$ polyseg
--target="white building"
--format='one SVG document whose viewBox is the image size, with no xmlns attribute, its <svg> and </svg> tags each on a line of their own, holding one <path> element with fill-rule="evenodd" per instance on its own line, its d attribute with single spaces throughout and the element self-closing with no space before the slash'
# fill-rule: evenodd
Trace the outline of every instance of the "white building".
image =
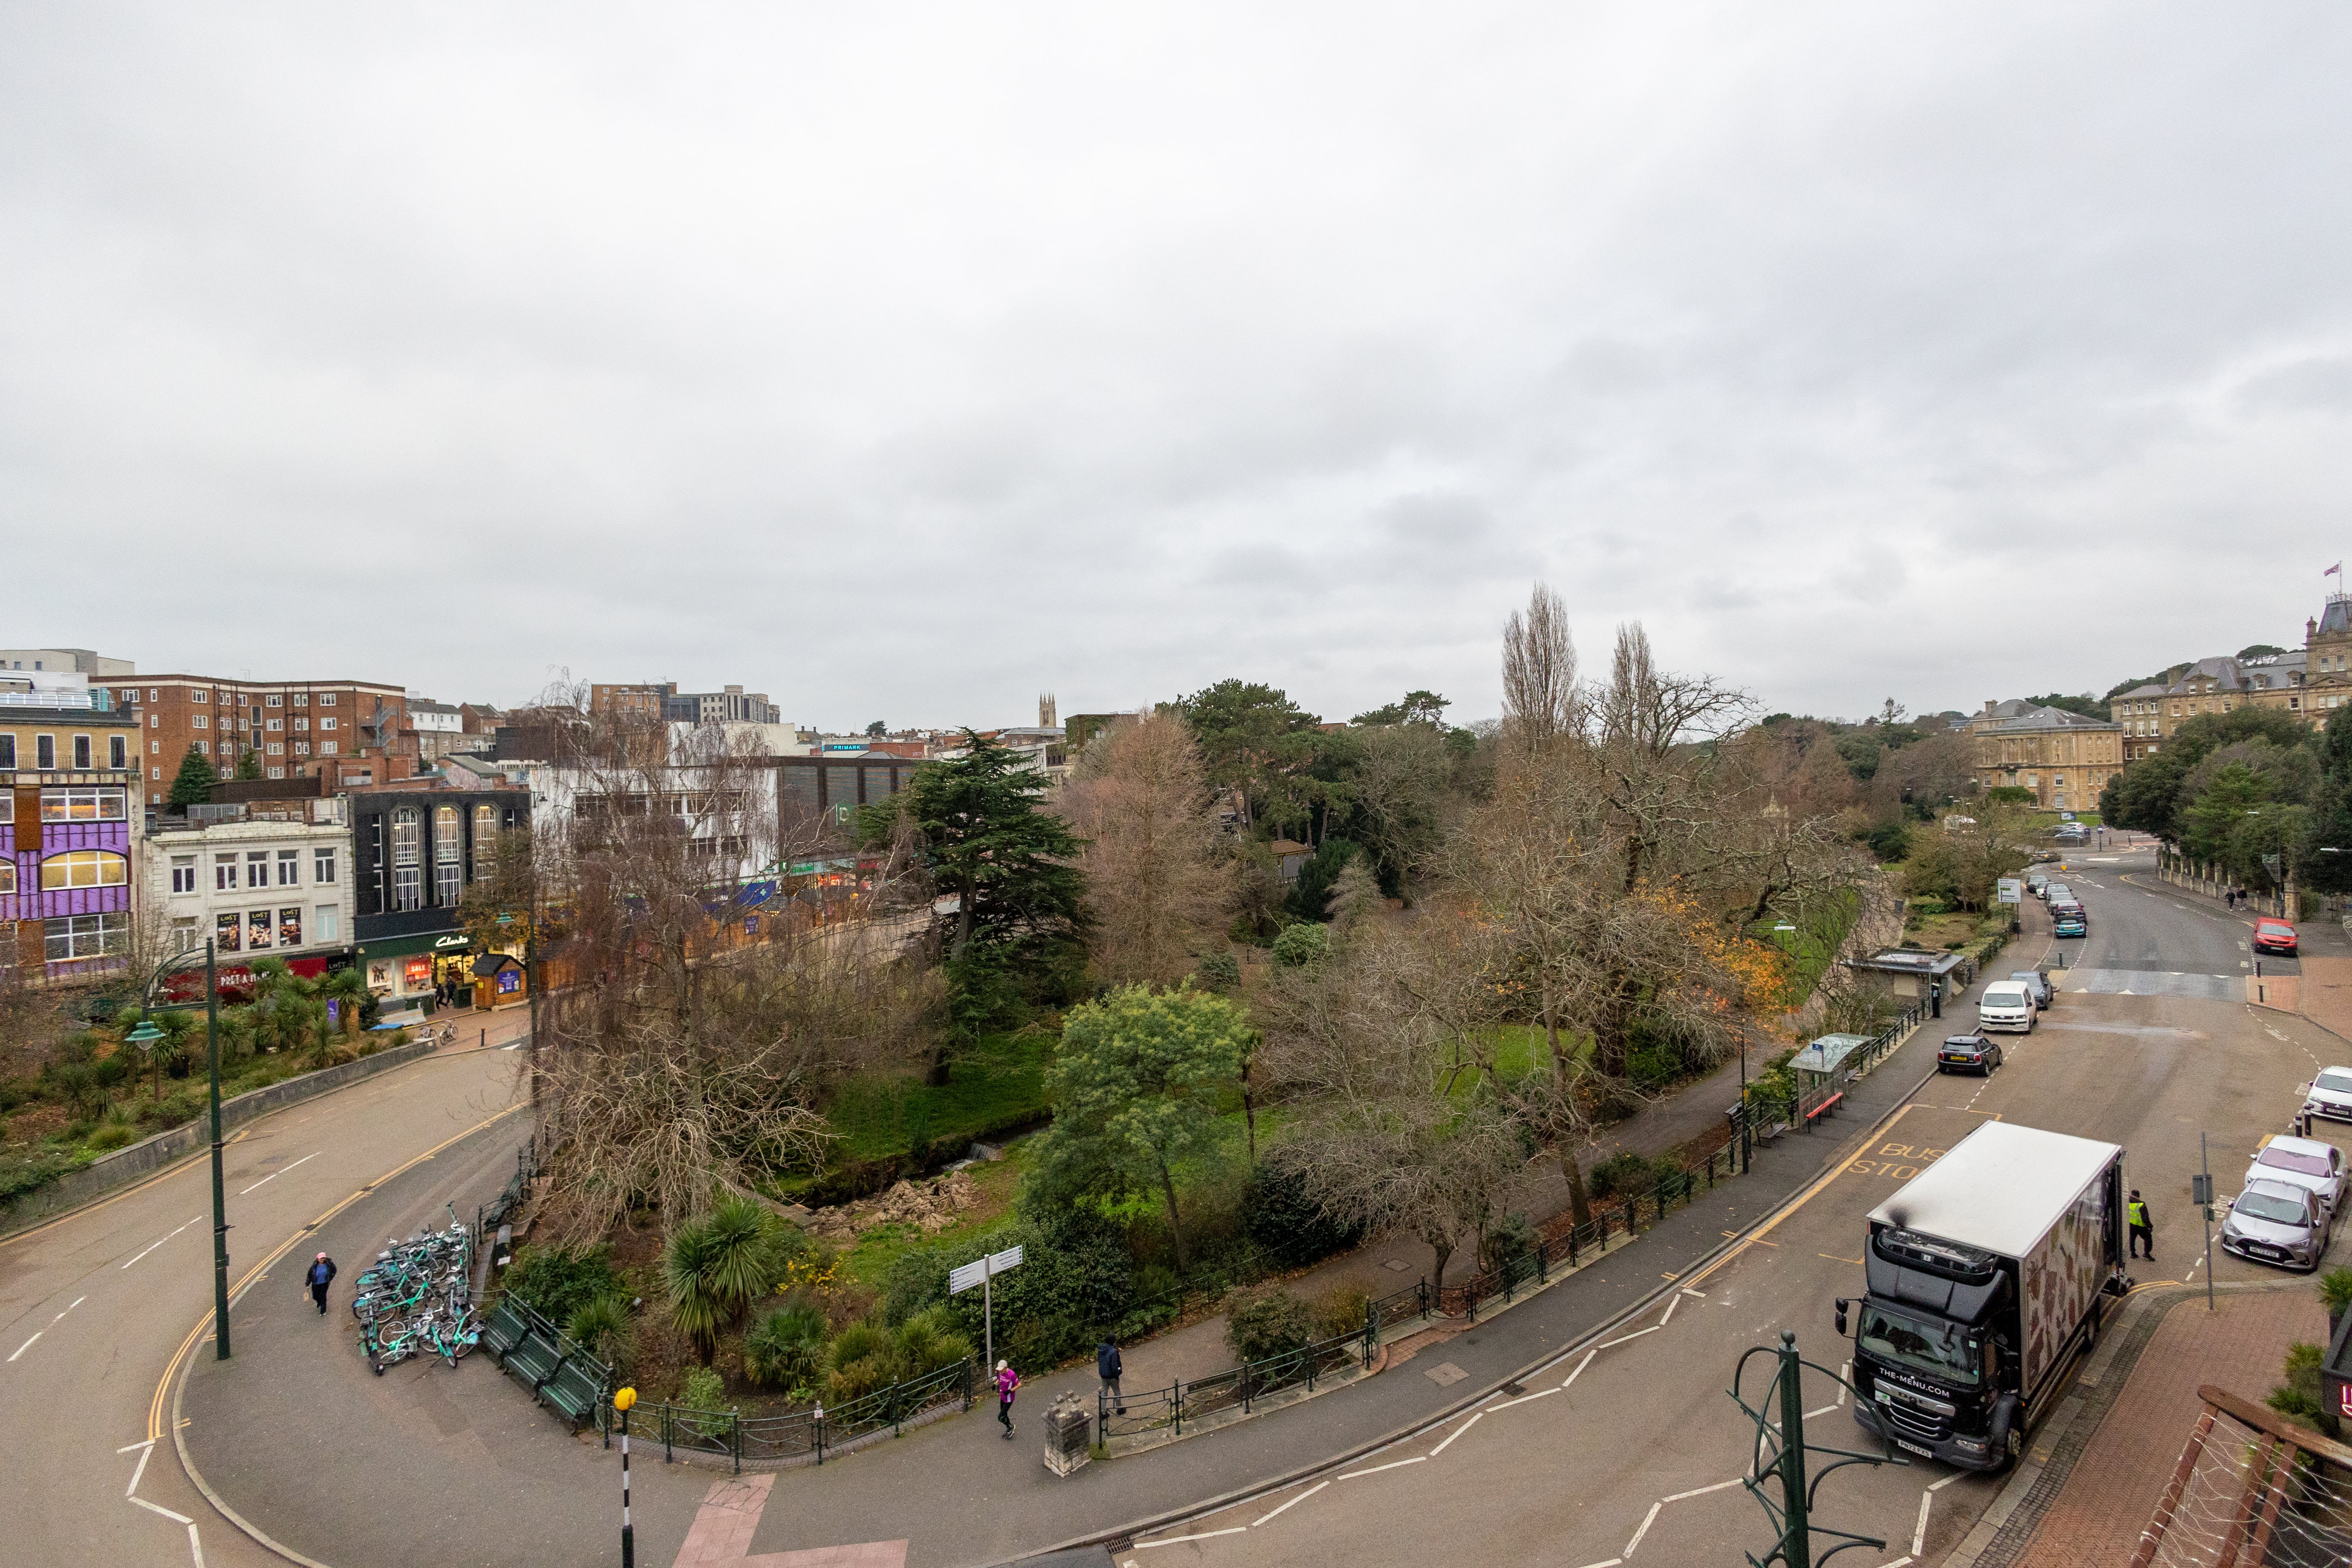
<svg viewBox="0 0 2352 1568">
<path fill-rule="evenodd" d="M 331 958 L 351 952 L 354 917 L 352 837 L 344 798 L 332 796 L 193 807 L 191 822 L 162 816 L 140 844 L 142 903 L 167 952 L 192 951 L 212 936 L 226 984 L 236 984 L 233 971 L 258 957 L 282 958 L 297 974 L 322 974 Z"/>
</svg>

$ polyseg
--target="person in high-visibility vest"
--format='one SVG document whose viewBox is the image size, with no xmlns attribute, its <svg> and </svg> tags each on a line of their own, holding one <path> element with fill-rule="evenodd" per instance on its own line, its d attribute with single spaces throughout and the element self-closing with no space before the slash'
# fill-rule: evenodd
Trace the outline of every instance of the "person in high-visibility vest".
<svg viewBox="0 0 2352 1568">
<path fill-rule="evenodd" d="M 2130 1255 L 2135 1258 L 2142 1256 L 2140 1249 L 2144 1245 L 2146 1258 L 2153 1260 L 2153 1231 L 2150 1213 L 2138 1190 L 2133 1189 L 2126 1205 L 2126 1215 L 2130 1236 L 2129 1246 Z"/>
</svg>

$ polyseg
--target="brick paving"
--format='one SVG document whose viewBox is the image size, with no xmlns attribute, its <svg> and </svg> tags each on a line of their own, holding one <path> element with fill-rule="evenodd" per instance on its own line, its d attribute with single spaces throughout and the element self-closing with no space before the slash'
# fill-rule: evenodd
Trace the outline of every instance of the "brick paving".
<svg viewBox="0 0 2352 1568">
<path fill-rule="evenodd" d="M 2202 1407 L 2196 1390 L 2209 1382 L 2259 1403 L 2277 1381 L 2287 1347 L 2297 1340 L 2325 1342 L 2327 1323 L 2314 1289 L 2298 1283 L 2294 1288 L 2235 1292 L 2222 1297 L 2210 1313 L 2201 1292 L 2184 1295 L 2167 1308 L 2134 1366 L 2117 1372 L 2127 1379 L 2022 1551 L 2008 1560 L 2018 1568 L 2074 1568 L 2085 1563 L 2127 1563 Z"/>
</svg>

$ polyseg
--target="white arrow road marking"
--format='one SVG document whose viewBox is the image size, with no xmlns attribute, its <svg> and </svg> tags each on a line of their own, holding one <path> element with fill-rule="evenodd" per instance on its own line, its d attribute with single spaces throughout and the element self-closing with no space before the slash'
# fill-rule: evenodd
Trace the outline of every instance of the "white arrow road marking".
<svg viewBox="0 0 2352 1568">
<path fill-rule="evenodd" d="M 1253 1522 L 1249 1528 L 1255 1528 L 1266 1523 L 1297 1503 L 1306 1500 L 1328 1486 L 1330 1482 L 1326 1480 L 1291 1499 Z"/>
<path fill-rule="evenodd" d="M 238 1195 L 245 1195 L 301 1164 L 317 1156 L 320 1152 L 315 1152 L 292 1163 L 241 1191 Z"/>
</svg>

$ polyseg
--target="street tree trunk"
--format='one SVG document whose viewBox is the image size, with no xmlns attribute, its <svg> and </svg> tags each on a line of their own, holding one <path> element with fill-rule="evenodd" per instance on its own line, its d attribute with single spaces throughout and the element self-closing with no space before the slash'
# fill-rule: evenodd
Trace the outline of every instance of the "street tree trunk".
<svg viewBox="0 0 2352 1568">
<path fill-rule="evenodd" d="M 1171 1173 L 1164 1161 L 1158 1165 L 1166 1205 L 1179 1275 L 1187 1271 L 1189 1266 L 1184 1241 L 1181 1227 L 1177 1198 Z"/>
</svg>

